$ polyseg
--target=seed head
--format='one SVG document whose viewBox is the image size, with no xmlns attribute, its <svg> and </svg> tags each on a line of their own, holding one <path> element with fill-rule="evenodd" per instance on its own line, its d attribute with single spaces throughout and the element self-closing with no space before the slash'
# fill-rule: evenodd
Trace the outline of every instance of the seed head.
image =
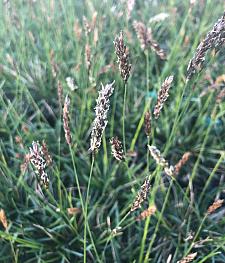
<svg viewBox="0 0 225 263">
<path fill-rule="evenodd" d="M 65 136 L 66 141 L 68 145 L 71 145 L 71 133 L 69 125 L 70 120 L 69 116 L 69 112 L 70 100 L 68 96 L 68 94 L 65 99 L 63 111 L 63 121 Z"/>
<path fill-rule="evenodd" d="M 225 200 L 221 199 L 223 200 L 219 199 L 215 201 L 214 202 L 211 206 L 210 205 L 207 211 L 207 214 L 212 214 L 216 210 L 221 207 L 224 201 Z"/>
<path fill-rule="evenodd" d="M 82 32 L 82 28 L 81 27 L 78 19 L 76 19 L 74 23 L 73 30 L 77 40 L 79 41 L 81 38 Z"/>
<path fill-rule="evenodd" d="M 114 39 L 115 53 L 116 54 L 118 59 L 117 62 L 119 64 L 119 68 L 122 79 L 123 77 L 124 82 L 127 82 L 128 78 L 129 78 L 131 70 L 131 65 L 129 62 L 129 53 L 127 48 L 124 43 L 123 35 L 122 31 L 121 31 L 119 36 L 116 36 L 115 41 Z"/>
<path fill-rule="evenodd" d="M 145 129 L 145 134 L 148 136 L 152 135 L 151 134 L 151 114 L 149 110 L 145 113 L 144 119 Z"/>
<path fill-rule="evenodd" d="M 45 157 L 43 150 L 43 149 L 42 145 L 41 147 L 38 141 L 36 142 L 33 141 L 32 146 L 31 148 L 30 146 L 30 157 L 29 159 L 35 169 L 35 173 L 37 174 L 41 185 L 44 185 L 45 188 L 48 188 L 49 182 L 49 178 L 45 170 L 46 170 L 47 163 Z"/>
<path fill-rule="evenodd" d="M 168 77 L 167 77 L 163 83 L 158 94 L 157 102 L 154 108 L 154 113 L 155 119 L 158 119 L 161 111 L 165 102 L 167 99 L 169 95 L 169 90 L 173 81 L 173 77 L 172 75 Z"/>
<path fill-rule="evenodd" d="M 110 141 L 112 154 L 116 160 L 117 159 L 119 161 L 120 161 L 124 160 L 124 156 L 122 144 L 120 140 L 119 141 L 118 137 L 112 137 Z"/>
<path fill-rule="evenodd" d="M 127 18 L 129 21 L 131 14 L 131 13 L 133 9 L 135 4 L 135 0 L 127 0 Z"/>
<path fill-rule="evenodd" d="M 55 61 L 54 56 L 54 52 L 55 51 L 51 50 L 50 55 L 50 61 L 52 74 L 53 78 L 56 78 L 59 70 L 58 66 Z"/>
<path fill-rule="evenodd" d="M 150 185 L 150 180 L 147 178 L 146 178 L 143 184 L 134 201 L 130 210 L 132 212 L 136 210 L 141 207 L 141 204 L 146 200 L 151 186 Z"/>
<path fill-rule="evenodd" d="M 101 144 L 101 141 L 103 133 L 106 127 L 108 122 L 107 119 L 107 115 L 110 105 L 109 97 L 113 94 L 114 87 L 113 86 L 114 82 L 110 83 L 112 84 L 107 84 L 104 87 L 102 83 L 102 88 L 100 92 L 99 90 L 99 95 L 96 101 L 97 103 L 95 109 L 95 115 L 96 115 L 94 120 L 92 129 L 91 134 L 90 152 L 97 152 Z"/>
<path fill-rule="evenodd" d="M 83 24 L 86 37 L 91 33 L 92 29 L 92 28 L 91 24 L 85 16 L 83 16 Z"/>
<path fill-rule="evenodd" d="M 197 252 L 193 253 L 192 253 L 183 258 L 179 261 L 176 263 L 187 263 L 192 262 L 197 255 Z"/>
<path fill-rule="evenodd" d="M 191 59 L 187 68 L 187 81 L 191 79 L 195 74 L 197 71 L 201 70 L 203 65 L 202 65 L 205 60 L 206 55 L 209 49 L 216 48 L 219 50 L 220 47 L 224 44 L 225 40 L 225 11 L 223 15 L 216 23 L 215 23 L 211 31 L 208 32 L 206 36 L 200 43 L 198 46 L 192 59 Z"/>
<path fill-rule="evenodd" d="M 71 208 L 67 208 L 67 213 L 70 215 L 75 215 L 81 212 L 81 209 L 76 207 L 69 207 Z"/>
<path fill-rule="evenodd" d="M 96 26 L 97 19 L 98 13 L 95 11 L 94 11 L 92 17 L 91 23 L 92 31 Z"/>
<path fill-rule="evenodd" d="M 169 166 L 169 164 L 161 154 L 159 150 L 154 146 L 152 146 L 148 145 L 148 147 L 152 157 L 153 157 L 157 164 L 163 167 L 164 169 L 164 171 L 167 175 L 172 176 L 174 175 L 174 168 L 173 166 Z"/>
<path fill-rule="evenodd" d="M 225 88 L 223 88 L 218 94 L 216 98 L 216 103 L 219 104 L 222 102 L 225 96 Z"/>
<path fill-rule="evenodd" d="M 52 158 L 48 150 L 48 148 L 46 143 L 43 139 L 42 144 L 42 149 L 44 157 L 46 161 L 47 165 L 51 165 L 52 163 Z"/>
<path fill-rule="evenodd" d="M 179 161 L 175 166 L 174 169 L 175 167 L 175 174 L 178 174 L 181 169 L 186 163 L 189 159 L 191 155 L 191 153 L 189 152 L 185 152 L 181 159 Z"/>
<path fill-rule="evenodd" d="M 57 83 L 57 88 L 58 102 L 61 109 L 62 106 L 62 102 L 63 104 L 62 100 L 63 102 L 63 89 L 62 84 L 60 80 L 58 80 Z"/>
<path fill-rule="evenodd" d="M 136 21 L 133 22 L 133 26 L 141 45 L 141 47 L 144 51 L 145 50 L 150 46 L 150 43 L 152 39 L 152 33 L 151 29 L 146 27 L 142 22 L 134 20 Z"/>
<path fill-rule="evenodd" d="M 91 66 L 91 49 L 89 44 L 86 44 L 85 47 L 85 60 L 86 66 L 88 73 L 89 74 Z"/>
<path fill-rule="evenodd" d="M 136 220 L 138 221 L 143 220 L 152 215 L 156 212 L 156 206 L 154 205 L 150 205 L 152 206 L 148 207 L 148 209 L 144 210 L 141 214 L 137 216 Z"/>
<path fill-rule="evenodd" d="M 166 58 L 166 54 L 164 50 L 160 48 L 160 46 L 157 42 L 153 37 L 151 28 L 147 28 L 142 22 L 138 21 L 134 21 L 133 24 L 133 26 L 136 32 L 138 38 L 140 42 L 141 46 L 142 49 L 145 50 L 150 47 L 162 60 L 165 60 Z"/>
<path fill-rule="evenodd" d="M 150 43 L 151 49 L 159 56 L 161 60 L 166 60 L 167 58 L 166 52 L 161 48 L 159 44 L 156 40 L 152 39 Z"/>
<path fill-rule="evenodd" d="M 77 89 L 78 88 L 76 84 L 75 83 L 75 82 L 74 78 L 70 77 L 67 77 L 66 80 L 67 85 L 71 91 L 73 91 Z"/>
<path fill-rule="evenodd" d="M 0 221 L 5 229 L 7 229 L 8 225 L 8 224 L 5 212 L 3 209 L 0 209 Z"/>
<path fill-rule="evenodd" d="M 28 163 L 29 165 L 31 155 L 28 153 L 24 155 L 24 160 L 22 164 L 20 165 L 20 169 L 21 173 L 25 173 L 26 169 L 27 171 Z"/>
<path fill-rule="evenodd" d="M 154 16 L 149 19 L 149 23 L 157 23 L 163 21 L 170 16 L 168 13 L 160 13 Z"/>
</svg>

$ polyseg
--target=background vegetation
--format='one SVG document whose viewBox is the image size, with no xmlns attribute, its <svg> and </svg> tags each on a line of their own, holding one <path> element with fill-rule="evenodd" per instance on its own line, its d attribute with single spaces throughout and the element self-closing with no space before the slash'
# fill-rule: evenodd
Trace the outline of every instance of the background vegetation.
<svg viewBox="0 0 225 263">
<path fill-rule="evenodd" d="M 224 207 L 206 217 L 207 208 L 217 199 L 224 197 L 225 147 L 224 135 L 225 121 L 225 101 L 216 106 L 215 99 L 225 82 L 224 71 L 225 47 L 219 52 L 212 50 L 208 53 L 203 70 L 186 85 L 186 70 L 198 44 L 224 12 L 224 0 L 181 1 L 177 0 L 137 0 L 128 19 L 127 1 L 98 0 L 86 1 L 61 0 L 15 1 L 0 2 L 0 111 L 1 115 L 0 130 L 0 206 L 6 213 L 8 228 L 0 227 L 0 262 L 176 262 L 188 254 L 198 252 L 194 262 L 225 262 Z M 107 125 L 100 150 L 95 156 L 88 200 L 87 221 L 81 205 L 85 200 L 92 159 L 89 152 L 91 125 L 95 116 L 94 109 L 101 85 L 114 81 L 115 90 L 111 102 Z M 124 33 L 125 42 L 129 50 L 132 67 L 132 73 L 127 86 L 127 99 L 125 107 L 126 162 L 118 162 L 111 156 L 109 140 L 112 136 L 118 136 L 122 142 L 122 120 L 124 88 L 116 62 L 113 41 L 122 29 Z M 54 163 L 48 169 L 50 187 L 41 194 L 38 190 L 35 175 L 31 165 L 23 165 L 33 141 L 46 142 Z M 152 120 L 152 134 L 149 142 L 144 131 L 143 122 L 146 109 L 153 110 L 161 84 L 168 75 L 175 75 L 169 98 L 158 120 Z M 174 180 L 165 175 L 148 153 L 147 146 L 148 142 L 158 147 L 170 164 L 175 165 L 186 151 L 191 152 L 191 157 Z M 141 48 L 132 24 L 134 20 L 142 21 L 145 25 L 152 28 L 153 35 L 167 54 L 167 60 L 162 60 L 150 49 L 144 52 Z M 67 93 L 71 100 L 70 111 L 70 124 L 72 135 L 72 147 L 68 146 L 65 140 L 62 122 L 62 109 L 57 93 L 57 81 L 62 82 L 64 99 Z M 152 185 L 148 198 L 141 209 L 126 216 L 145 178 L 150 175 Z M 155 214 L 139 222 L 135 220 L 136 216 L 147 207 L 149 202 L 157 207 Z M 85 58 L 85 47 L 88 43 L 91 51 L 91 66 L 88 72 Z M 66 77 L 73 77 L 75 89 L 68 88 Z M 156 15 L 165 12 L 166 18 L 158 21 Z M 82 199 L 80 198 L 76 179 L 78 175 Z M 72 207 L 81 209 L 71 214 L 67 209 Z M 89 34 L 84 33 L 89 22 L 91 28 Z"/>
</svg>

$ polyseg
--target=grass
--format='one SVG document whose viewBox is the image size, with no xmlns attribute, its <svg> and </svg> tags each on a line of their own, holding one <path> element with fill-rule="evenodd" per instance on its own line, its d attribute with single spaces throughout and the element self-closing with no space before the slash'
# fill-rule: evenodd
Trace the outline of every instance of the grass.
<svg viewBox="0 0 225 263">
<path fill-rule="evenodd" d="M 205 212 L 215 200 L 224 198 L 225 144 L 224 138 L 225 120 L 225 100 L 216 105 L 216 96 L 224 86 L 224 66 L 225 56 L 224 47 L 218 52 L 212 50 L 208 53 L 202 70 L 186 84 L 186 69 L 199 43 L 223 13 L 224 1 L 197 1 L 192 7 L 188 1 L 169 0 L 157 1 L 137 0 L 128 21 L 126 1 L 75 1 L 69 0 L 31 1 L 0 1 L 0 111 L 1 115 L 0 130 L 0 206 L 5 212 L 8 224 L 6 229 L 0 223 L 0 262 L 158 262 L 176 262 L 189 254 L 198 252 L 193 262 L 225 262 L 224 206 L 209 215 Z M 101 85 L 115 81 L 114 92 L 110 99 L 110 109 L 108 113 L 108 122 L 99 152 L 93 156 L 89 153 L 91 126 L 95 116 L 94 109 Z M 24 170 L 22 166 L 33 141 L 46 142 L 54 163 L 46 169 L 50 179 L 49 189 L 38 190 L 38 182 L 31 163 Z M 153 111 L 160 85 L 171 74 L 174 78 L 170 93 L 158 120 L 152 119 L 151 135 L 148 139 L 144 132 L 144 115 L 147 110 Z M 167 53 L 167 60 L 162 60 L 150 49 L 143 52 L 132 25 L 134 20 L 141 21 L 147 26 L 151 27 L 154 38 Z M 129 49 L 132 71 L 126 86 L 120 76 L 113 41 L 122 29 L 124 33 L 125 43 Z M 175 165 L 185 152 L 192 152 L 191 157 L 175 178 L 168 177 L 149 154 L 147 144 L 156 145 L 170 165 Z M 66 144 L 63 128 L 62 111 L 57 94 L 57 80 L 62 82 L 64 99 L 67 93 L 71 101 L 70 110 L 70 124 L 73 145 Z M 147 199 L 138 210 L 130 213 L 130 208 L 143 182 L 148 175 L 151 182 L 151 189 Z M 118 136 L 127 152 L 125 162 L 118 162 L 111 154 L 109 138 Z M 136 217 L 152 203 L 157 207 L 156 214 L 137 222 Z M 88 43 L 91 51 L 91 68 L 87 70 L 85 59 L 85 47 Z M 170 15 L 162 21 L 154 22 L 148 21 L 161 12 Z M 90 33 L 85 34 L 84 15 L 92 26 L 96 22 Z M 71 91 L 66 82 L 67 77 L 73 78 L 76 89 Z M 68 208 L 79 208 L 79 213 L 69 214 Z M 58 70 L 55 78 L 53 70 L 54 64 Z M 213 87 L 203 96 L 201 95 L 208 87 Z"/>
</svg>

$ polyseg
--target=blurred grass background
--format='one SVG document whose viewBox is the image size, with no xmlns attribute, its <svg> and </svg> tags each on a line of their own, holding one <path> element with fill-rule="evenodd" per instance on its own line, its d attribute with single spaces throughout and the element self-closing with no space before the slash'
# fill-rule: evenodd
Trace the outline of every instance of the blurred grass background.
<svg viewBox="0 0 225 263">
<path fill-rule="evenodd" d="M 189 253 L 197 252 L 196 262 L 225 262 L 224 207 L 206 219 L 205 213 L 214 200 L 224 196 L 225 102 L 217 106 L 215 115 L 212 119 L 216 95 L 225 84 L 224 71 L 225 47 L 219 52 L 209 52 L 204 68 L 192 82 L 185 86 L 186 68 L 198 44 L 222 15 L 225 7 L 223 0 L 180 1 L 176 0 L 137 0 L 128 20 L 127 1 L 96 0 L 86 1 L 59 0 L 21 1 L 14 0 L 0 2 L 0 111 L 1 115 L 0 130 L 0 207 L 5 211 L 9 225 L 6 230 L 0 225 L 0 262 L 84 262 L 84 241 L 87 245 L 87 262 L 176 262 Z M 92 158 L 89 153 L 91 124 L 94 118 L 94 109 L 101 84 L 111 83 L 114 79 L 115 89 L 111 102 L 108 123 L 101 148 L 95 159 L 88 203 L 88 214 L 89 230 L 84 240 L 84 213 L 69 215 L 66 208 L 82 208 L 74 174 L 75 163 L 83 199 L 86 193 Z M 193 154 L 173 183 L 156 167 L 153 158 L 147 168 L 147 140 L 142 123 L 146 106 L 152 111 L 157 99 L 157 93 L 163 80 L 170 75 L 175 75 L 169 98 L 158 120 L 153 120 L 151 142 L 161 150 L 170 164 L 175 165 L 185 152 L 189 151 Z M 126 147 L 129 151 L 128 166 L 113 159 L 110 152 L 109 138 L 117 135 L 122 141 L 123 84 L 119 74 L 113 42 L 114 38 L 123 29 L 132 65 L 132 73 L 128 82 L 125 125 L 126 129 Z M 21 166 L 32 142 L 45 140 L 53 159 L 53 165 L 47 170 L 50 177 L 50 190 L 43 190 L 44 198 L 37 193 L 35 186 L 35 177 L 30 165 L 25 171 Z M 140 222 L 135 221 L 138 211 L 121 221 L 126 214 L 145 178 L 150 172 L 152 188 L 149 197 L 149 203 L 155 203 L 157 210 L 152 217 Z M 152 28 L 153 36 L 167 53 L 168 59 L 162 62 L 153 51 L 143 52 L 132 25 L 134 20 L 141 21 L 147 26 Z M 65 141 L 62 123 L 62 110 L 57 97 L 57 80 L 62 82 L 64 98 L 67 93 L 71 100 L 70 115 L 73 146 L 71 153 Z M 91 50 L 91 67 L 88 73 L 85 62 L 85 47 L 88 43 Z M 65 81 L 67 77 L 73 78 L 76 89 L 70 89 Z M 157 21 L 157 14 L 167 14 L 163 20 Z M 90 33 L 85 34 L 86 23 L 90 24 Z M 57 68 L 57 77 L 53 71 L 53 61 Z M 118 226 L 122 227 L 116 233 L 111 231 Z M 177 112 L 179 117 L 178 122 L 174 123 Z M 149 80 L 149 93 L 145 89 Z"/>
</svg>

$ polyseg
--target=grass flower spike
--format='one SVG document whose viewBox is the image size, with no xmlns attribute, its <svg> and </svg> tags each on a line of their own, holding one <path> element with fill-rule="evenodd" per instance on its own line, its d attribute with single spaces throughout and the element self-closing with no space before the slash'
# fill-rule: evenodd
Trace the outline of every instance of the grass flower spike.
<svg viewBox="0 0 225 263">
<path fill-rule="evenodd" d="M 157 102 L 154 108 L 154 113 L 155 119 L 158 119 L 161 111 L 165 102 L 169 96 L 169 90 L 173 81 L 173 76 L 170 76 L 166 78 L 162 85 L 158 94 Z"/>
<path fill-rule="evenodd" d="M 60 108 L 61 109 L 63 102 L 63 89 L 61 81 L 58 80 L 57 83 L 57 89 L 58 101 Z"/>
<path fill-rule="evenodd" d="M 118 59 L 117 62 L 119 64 L 119 68 L 122 79 L 123 77 L 124 82 L 128 82 L 127 81 L 130 75 L 131 69 L 131 65 L 129 62 L 129 53 L 127 48 L 124 43 L 123 34 L 123 32 L 121 31 L 119 36 L 116 36 L 115 41 L 114 39 L 115 53 L 116 54 Z"/>
<path fill-rule="evenodd" d="M 141 204 L 146 200 L 151 186 L 150 187 L 150 182 L 148 178 L 146 178 L 143 184 L 134 201 L 130 210 L 132 212 L 136 210 L 141 207 Z"/>
<path fill-rule="evenodd" d="M 116 160 L 117 159 L 119 161 L 120 161 L 124 160 L 124 156 L 122 144 L 120 140 L 119 141 L 118 137 L 112 137 L 110 141 L 112 152 L 112 154 Z"/>
<path fill-rule="evenodd" d="M 136 220 L 139 221 L 143 220 L 152 215 L 157 211 L 155 210 L 157 210 L 155 205 L 152 205 L 145 210 L 139 215 L 137 216 Z"/>
<path fill-rule="evenodd" d="M 175 169 L 175 173 L 178 174 L 182 167 L 186 164 L 189 159 L 191 155 L 191 153 L 189 152 L 185 152 L 182 157 L 179 161 L 174 167 Z"/>
<path fill-rule="evenodd" d="M 134 10 L 135 2 L 136 0 L 127 0 L 127 18 L 129 21 L 133 8 Z"/>
<path fill-rule="evenodd" d="M 219 199 L 217 200 L 210 206 L 209 207 L 207 211 L 207 214 L 212 214 L 216 210 L 221 207 L 224 202 L 224 200 L 223 199 Z"/>
<path fill-rule="evenodd" d="M 52 158 L 48 150 L 48 148 L 46 143 L 43 139 L 42 144 L 42 149 L 44 157 L 46 161 L 47 165 L 51 165 L 53 161 L 52 162 Z"/>
<path fill-rule="evenodd" d="M 46 170 L 47 162 L 45 158 L 45 155 L 43 151 L 43 147 L 41 146 L 40 145 L 38 141 L 36 142 L 33 141 L 32 146 L 31 148 L 30 146 L 30 161 L 34 167 L 35 168 L 35 172 L 37 175 L 41 185 L 44 185 L 45 188 L 48 188 L 49 182 L 49 178 L 45 170 Z"/>
<path fill-rule="evenodd" d="M 148 49 L 150 47 L 160 58 L 160 59 L 164 60 L 166 59 L 166 55 L 165 51 L 164 51 L 153 37 L 151 28 L 146 27 L 142 22 L 138 21 L 134 21 L 133 24 L 134 29 L 139 40 L 141 45 L 141 48 L 144 50 Z"/>
<path fill-rule="evenodd" d="M 145 129 L 145 134 L 149 137 L 151 134 L 151 114 L 149 110 L 145 113 L 144 119 Z"/>
<path fill-rule="evenodd" d="M 225 88 L 223 88 L 218 94 L 216 98 L 216 103 L 219 104 L 222 102 L 225 96 Z"/>
<path fill-rule="evenodd" d="M 208 32 L 206 36 L 200 43 L 198 46 L 192 59 L 191 59 L 187 68 L 187 80 L 189 80 L 195 75 L 196 71 L 201 70 L 203 62 L 205 61 L 205 58 L 207 53 L 209 49 L 215 48 L 219 49 L 225 42 L 225 11 L 223 15 L 216 23 L 215 23 L 211 31 Z"/>
<path fill-rule="evenodd" d="M 157 164 L 163 167 L 164 169 L 164 171 L 167 175 L 172 176 L 174 175 L 174 172 L 175 170 L 173 166 L 169 166 L 169 164 L 164 158 L 161 154 L 159 150 L 154 146 L 149 146 L 148 144 L 148 147 L 152 157 L 153 157 Z"/>
<path fill-rule="evenodd" d="M 3 209 L 0 209 L 0 221 L 5 229 L 7 229 L 8 225 L 8 224 L 5 212 Z"/>
<path fill-rule="evenodd" d="M 69 112 L 70 100 L 68 96 L 68 94 L 65 99 L 63 111 L 63 123 L 65 135 L 65 138 L 68 145 L 71 145 L 71 133 L 69 125 L 70 120 L 69 116 Z"/>
<path fill-rule="evenodd" d="M 102 88 L 96 101 L 97 103 L 95 109 L 95 117 L 91 133 L 91 140 L 89 152 L 96 152 L 99 148 L 101 144 L 101 141 L 103 133 L 106 127 L 108 122 L 107 119 L 107 115 L 110 105 L 109 97 L 113 94 L 114 88 L 113 86 L 114 82 L 105 86 L 102 83 Z"/>
<path fill-rule="evenodd" d="M 89 44 L 86 44 L 85 47 L 85 60 L 86 66 L 88 73 L 89 74 L 91 66 L 91 48 Z"/>
<path fill-rule="evenodd" d="M 187 263 L 192 262 L 197 255 L 197 252 L 193 253 L 192 253 L 188 255 L 179 261 L 176 262 L 178 263 Z"/>
<path fill-rule="evenodd" d="M 134 20 L 136 21 L 133 22 L 133 26 L 136 33 L 138 39 L 139 39 L 141 46 L 142 49 L 145 50 L 149 47 L 152 37 L 152 33 L 151 29 L 146 27 L 142 22 Z"/>
</svg>

